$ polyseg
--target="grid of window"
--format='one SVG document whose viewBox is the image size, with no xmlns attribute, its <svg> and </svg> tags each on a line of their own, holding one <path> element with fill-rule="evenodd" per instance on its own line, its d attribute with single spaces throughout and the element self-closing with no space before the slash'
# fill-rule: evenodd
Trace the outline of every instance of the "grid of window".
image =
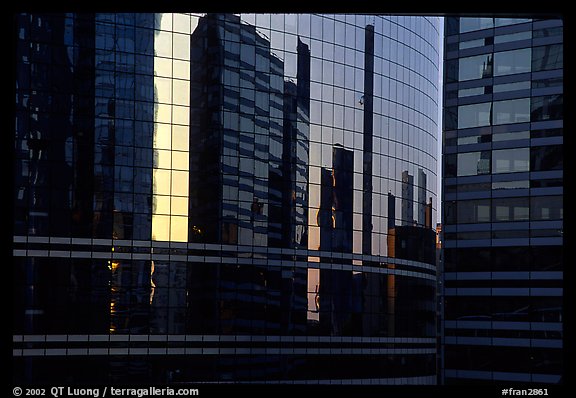
<svg viewBox="0 0 576 398">
<path fill-rule="evenodd" d="M 16 299 L 15 332 L 23 341 L 43 339 L 36 345 L 22 344 L 15 351 L 18 380 L 33 373 L 52 381 L 59 379 L 47 356 L 82 355 L 101 380 L 153 377 L 161 381 L 286 380 L 324 380 L 347 383 L 362 379 L 387 383 L 397 378 L 427 383 L 435 372 L 435 259 L 432 220 L 436 220 L 436 170 L 439 21 L 437 17 L 293 14 L 96 13 L 96 14 L 20 14 L 17 19 L 16 177 L 15 196 L 15 283 L 21 293 Z M 527 110 L 541 119 L 557 105 L 557 98 L 547 96 Z M 200 372 L 193 356 L 215 355 L 212 365 Z M 175 361 L 143 360 L 141 356 L 174 355 Z M 550 162 L 546 153 L 530 153 L 544 165 Z M 134 359 L 126 370 L 118 369 L 125 355 Z M 369 367 L 389 370 L 385 380 Z M 357 367 L 366 371 L 344 374 L 339 370 Z M 260 337 L 272 338 L 270 346 L 259 345 Z M 361 364 L 360 355 L 369 353 L 374 359 Z"/>
<path fill-rule="evenodd" d="M 562 21 L 503 18 L 464 18 L 448 17 L 446 21 L 444 108 L 443 179 L 443 316 L 444 335 L 442 353 L 445 383 L 476 382 L 500 380 L 549 383 L 559 383 L 562 372 L 561 350 L 562 346 L 563 192 L 563 87 Z"/>
</svg>

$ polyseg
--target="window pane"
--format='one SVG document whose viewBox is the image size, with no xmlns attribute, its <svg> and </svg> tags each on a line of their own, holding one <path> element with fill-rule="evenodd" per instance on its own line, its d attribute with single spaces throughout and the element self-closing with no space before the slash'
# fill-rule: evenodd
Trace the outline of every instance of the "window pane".
<svg viewBox="0 0 576 398">
<path fill-rule="evenodd" d="M 563 44 L 555 44 L 547 46 L 537 47 L 533 48 L 532 61 L 532 71 L 540 71 L 545 70 L 558 69 L 563 67 Z"/>
<path fill-rule="evenodd" d="M 483 151 L 479 152 L 475 152 L 463 153 L 458 154 L 458 176 L 481 175 L 490 173 L 490 151 Z"/>
<path fill-rule="evenodd" d="M 531 19 L 513 18 L 495 18 L 495 26 L 500 27 L 498 26 L 503 26 L 517 24 L 529 22 L 531 21 Z"/>
<path fill-rule="evenodd" d="M 563 169 L 563 153 L 561 145 L 550 145 L 552 146 L 532 147 L 530 157 L 531 171 L 559 170 Z"/>
<path fill-rule="evenodd" d="M 481 135 L 477 135 L 461 137 L 458 137 L 457 142 L 458 145 L 461 145 L 472 144 L 490 142 L 491 140 L 491 135 L 487 134 L 483 134 Z"/>
<path fill-rule="evenodd" d="M 531 138 L 541 138 L 545 137 L 562 136 L 563 134 L 563 129 L 561 128 L 557 128 L 553 129 L 549 129 L 533 130 L 529 133 L 531 133 Z"/>
<path fill-rule="evenodd" d="M 493 18 L 460 18 L 460 33 L 464 33 L 466 32 L 484 29 L 491 28 L 494 26 Z"/>
<path fill-rule="evenodd" d="M 529 171 L 529 148 L 519 148 L 515 149 L 494 150 L 492 156 L 492 167 L 493 173 L 505 173 Z"/>
<path fill-rule="evenodd" d="M 525 98 L 516 100 L 494 102 L 493 125 L 502 124 L 526 122 L 530 121 L 530 117 L 529 113 L 530 109 L 530 98 Z"/>
<path fill-rule="evenodd" d="M 494 37 L 494 43 L 496 44 L 516 41 L 530 39 L 532 38 L 532 32 L 530 31 L 524 31 L 526 32 L 521 32 L 510 34 L 505 35 L 497 36 Z"/>
<path fill-rule="evenodd" d="M 450 155 L 445 155 L 443 156 L 444 160 L 444 176 L 447 177 L 456 177 L 457 173 L 457 158 L 455 154 L 448 154 Z"/>
<path fill-rule="evenodd" d="M 530 216 L 531 220 L 554 220 L 563 219 L 563 196 L 547 196 L 545 197 L 531 197 L 530 206 Z"/>
<path fill-rule="evenodd" d="M 454 130 L 458 128 L 458 108 L 454 107 L 446 107 L 444 110 L 444 129 L 447 130 Z"/>
<path fill-rule="evenodd" d="M 455 224 L 456 222 L 456 201 L 445 201 L 444 204 L 444 222 L 447 224 Z"/>
<path fill-rule="evenodd" d="M 534 30 L 534 38 L 538 38 L 556 36 L 561 36 L 563 33 L 563 27 L 553 27 L 549 28 L 545 28 L 536 30 Z"/>
<path fill-rule="evenodd" d="M 445 77 L 446 83 L 449 83 L 458 81 L 458 70 L 459 64 L 458 60 L 447 60 L 445 63 Z"/>
<path fill-rule="evenodd" d="M 559 78 L 548 78 L 540 80 L 534 80 L 533 83 L 533 87 L 536 88 L 557 87 L 562 86 L 563 84 L 563 78 L 561 77 Z"/>
<path fill-rule="evenodd" d="M 490 118 L 492 103 L 488 102 L 484 103 L 469 105 L 460 106 L 458 109 L 458 129 L 474 127 L 486 126 L 490 125 Z"/>
<path fill-rule="evenodd" d="M 537 97 L 532 98 L 531 109 L 531 120 L 534 121 L 550 120 L 561 119 L 563 118 L 563 95 L 559 94 L 560 95 L 553 95 L 549 96 Z"/>
<path fill-rule="evenodd" d="M 493 182 L 492 185 L 492 189 L 496 190 L 499 189 L 525 189 L 530 187 L 530 181 L 528 180 L 520 180 L 518 181 L 509 181 Z"/>
<path fill-rule="evenodd" d="M 524 221 L 529 219 L 529 205 L 528 198 L 522 197 L 524 198 L 501 198 L 493 199 L 492 204 L 492 218 L 493 222 L 516 221 Z"/>
<path fill-rule="evenodd" d="M 462 201 L 458 202 L 457 207 L 457 219 L 459 224 L 464 223 L 475 223 L 490 222 L 490 199 L 482 199 L 480 200 L 474 200 Z"/>
<path fill-rule="evenodd" d="M 476 88 L 463 89 L 459 90 L 458 93 L 458 97 L 461 98 L 469 96 L 480 95 L 484 94 L 485 92 L 485 87 L 474 87 Z"/>
<path fill-rule="evenodd" d="M 530 131 L 519 131 L 517 132 L 510 132 L 494 134 L 492 136 L 492 141 L 494 142 L 505 141 L 513 140 L 526 139 L 530 138 Z"/>
<path fill-rule="evenodd" d="M 489 181 L 484 183 L 479 183 L 461 184 L 457 185 L 457 191 L 458 193 L 465 192 L 477 192 L 490 190 L 490 185 Z"/>
<path fill-rule="evenodd" d="M 477 47 L 483 46 L 485 42 L 484 38 L 480 39 L 474 40 L 460 42 L 459 44 L 459 48 L 460 50 Z"/>
<path fill-rule="evenodd" d="M 531 68 L 531 48 L 527 48 L 523 49 L 496 53 L 494 55 L 494 76 L 514 74 L 521 73 L 530 72 Z"/>
<path fill-rule="evenodd" d="M 523 82 L 519 82 L 504 84 L 494 85 L 493 89 L 494 93 L 503 92 L 514 91 L 519 90 L 530 89 L 531 83 L 530 81 L 521 81 Z"/>
<path fill-rule="evenodd" d="M 485 54 L 483 55 L 465 58 L 461 58 L 459 61 L 459 81 L 463 81 L 482 78 L 488 77 L 492 76 L 492 69 L 493 61 L 492 54 Z"/>
</svg>

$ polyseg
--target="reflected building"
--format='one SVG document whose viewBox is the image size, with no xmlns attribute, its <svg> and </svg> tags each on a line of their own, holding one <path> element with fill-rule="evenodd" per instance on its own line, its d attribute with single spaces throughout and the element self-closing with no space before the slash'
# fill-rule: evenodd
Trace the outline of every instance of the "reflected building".
<svg viewBox="0 0 576 398">
<path fill-rule="evenodd" d="M 436 283 L 432 221 L 436 214 L 436 132 L 439 19 L 434 17 L 294 14 L 71 13 L 67 14 L 18 14 L 15 31 L 17 44 L 15 130 L 13 370 L 14 383 L 95 382 L 233 382 L 325 384 L 436 384 L 436 332 L 434 328 Z"/>
<path fill-rule="evenodd" d="M 310 120 L 310 48 L 298 38 L 297 49 L 297 64 L 296 83 L 289 81 L 284 81 L 284 103 L 282 163 L 282 179 L 284 183 L 282 191 L 282 219 L 278 221 L 283 224 L 282 239 L 282 246 L 298 248 L 307 248 L 308 242 L 308 171 Z"/>
<path fill-rule="evenodd" d="M 442 377 L 444 384 L 543 383 L 561 383 L 563 372 L 563 153 L 563 21 L 559 19 L 469 18 L 448 17 L 446 21 L 445 43 L 443 179 L 442 330 L 443 362 Z"/>
</svg>

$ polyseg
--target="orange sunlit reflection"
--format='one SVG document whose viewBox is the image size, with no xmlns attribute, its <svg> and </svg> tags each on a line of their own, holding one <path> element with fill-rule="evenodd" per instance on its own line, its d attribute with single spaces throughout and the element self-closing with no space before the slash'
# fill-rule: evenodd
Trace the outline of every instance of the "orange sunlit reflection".
<svg viewBox="0 0 576 398">
<path fill-rule="evenodd" d="M 154 78 L 155 90 L 155 103 L 153 194 L 152 240 L 184 242 L 188 241 L 188 191 L 189 155 L 188 151 L 189 111 L 189 68 L 190 54 L 189 36 L 172 34 L 173 22 L 176 17 L 171 13 L 159 13 L 160 29 L 155 34 Z"/>
</svg>

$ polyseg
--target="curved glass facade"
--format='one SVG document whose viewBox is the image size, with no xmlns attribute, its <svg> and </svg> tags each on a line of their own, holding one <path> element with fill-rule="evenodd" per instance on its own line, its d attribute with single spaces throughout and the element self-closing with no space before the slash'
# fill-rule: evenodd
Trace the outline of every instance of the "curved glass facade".
<svg viewBox="0 0 576 398">
<path fill-rule="evenodd" d="M 235 381 L 320 383 L 432 384 L 436 382 L 435 234 L 431 221 L 436 219 L 439 18 L 347 15 L 261 14 L 167 14 L 24 14 L 17 16 L 16 149 L 14 252 L 14 381 Z"/>
</svg>

